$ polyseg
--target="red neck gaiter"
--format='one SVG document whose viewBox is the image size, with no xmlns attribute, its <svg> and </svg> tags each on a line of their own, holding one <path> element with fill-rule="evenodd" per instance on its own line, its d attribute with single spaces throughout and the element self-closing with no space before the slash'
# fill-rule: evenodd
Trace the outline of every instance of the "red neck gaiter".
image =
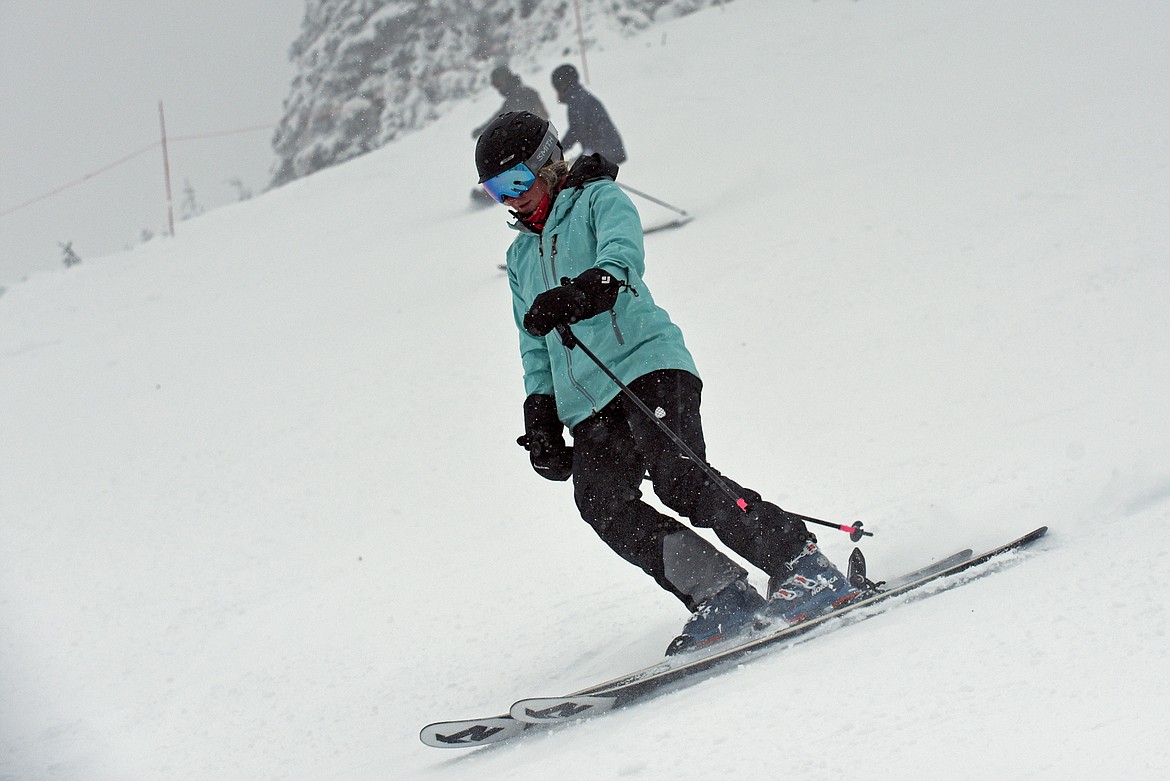
<svg viewBox="0 0 1170 781">
<path fill-rule="evenodd" d="M 551 203 L 551 198 L 547 192 L 530 215 L 521 216 L 518 212 L 513 212 L 519 221 L 531 230 L 537 233 L 541 233 L 546 223 L 550 209 Z"/>
</svg>

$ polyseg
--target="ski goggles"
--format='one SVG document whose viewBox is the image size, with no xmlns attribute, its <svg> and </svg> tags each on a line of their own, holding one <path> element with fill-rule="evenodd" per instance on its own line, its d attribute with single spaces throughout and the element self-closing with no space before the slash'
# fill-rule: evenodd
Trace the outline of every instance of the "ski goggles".
<svg viewBox="0 0 1170 781">
<path fill-rule="evenodd" d="M 535 174 L 526 163 L 521 163 L 483 182 L 482 185 L 495 201 L 502 203 L 505 196 L 513 198 L 517 197 L 531 188 L 536 178 Z"/>
<path fill-rule="evenodd" d="M 558 155 L 556 159 L 562 159 L 559 152 L 560 144 L 555 127 L 549 121 L 542 140 L 530 157 L 526 160 L 480 183 L 496 202 L 502 203 L 504 197 L 517 197 L 531 188 L 536 179 L 536 173 L 541 167 L 554 158 L 554 153 Z"/>
</svg>

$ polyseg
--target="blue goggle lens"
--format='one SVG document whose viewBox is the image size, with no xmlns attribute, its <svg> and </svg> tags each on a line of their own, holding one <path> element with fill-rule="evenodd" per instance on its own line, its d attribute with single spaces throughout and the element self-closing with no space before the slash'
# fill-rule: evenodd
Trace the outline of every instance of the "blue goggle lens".
<svg viewBox="0 0 1170 781">
<path fill-rule="evenodd" d="M 502 203 L 504 197 L 517 197 L 531 188 L 536 179 L 535 175 L 526 164 L 521 163 L 483 182 L 482 185 L 489 194 L 498 202 Z"/>
</svg>

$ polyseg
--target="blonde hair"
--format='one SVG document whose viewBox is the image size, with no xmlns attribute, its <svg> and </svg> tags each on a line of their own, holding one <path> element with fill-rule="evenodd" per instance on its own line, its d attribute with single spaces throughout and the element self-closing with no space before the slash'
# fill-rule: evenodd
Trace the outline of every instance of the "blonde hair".
<svg viewBox="0 0 1170 781">
<path fill-rule="evenodd" d="M 545 184 L 551 192 L 555 192 L 569 172 L 569 166 L 567 162 L 563 160 L 556 160 L 548 163 L 540 168 L 537 175 Z"/>
</svg>

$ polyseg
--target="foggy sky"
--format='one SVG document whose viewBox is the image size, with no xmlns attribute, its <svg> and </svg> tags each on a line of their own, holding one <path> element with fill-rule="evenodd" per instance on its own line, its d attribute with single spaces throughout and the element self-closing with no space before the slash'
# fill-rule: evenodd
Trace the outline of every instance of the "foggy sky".
<svg viewBox="0 0 1170 781">
<path fill-rule="evenodd" d="M 78 180 L 160 140 L 158 101 L 164 101 L 168 136 L 198 135 L 278 123 L 293 74 L 286 52 L 300 29 L 305 0 L 265 2 L 258 0 L 108 0 L 104 2 L 0 0 L 0 213 Z M 63 267 L 58 242 L 72 241 L 82 259 L 118 252 L 140 241 L 143 228 L 160 233 L 167 223 L 161 149 L 156 148 L 33 205 L 0 216 L 0 286 L 10 285 L 35 272 Z M 234 176 L 258 194 L 268 182 L 271 129 L 218 138 L 177 141 L 168 146 L 176 211 L 188 180 L 204 209 L 236 200 L 236 189 L 227 183 Z"/>
</svg>

